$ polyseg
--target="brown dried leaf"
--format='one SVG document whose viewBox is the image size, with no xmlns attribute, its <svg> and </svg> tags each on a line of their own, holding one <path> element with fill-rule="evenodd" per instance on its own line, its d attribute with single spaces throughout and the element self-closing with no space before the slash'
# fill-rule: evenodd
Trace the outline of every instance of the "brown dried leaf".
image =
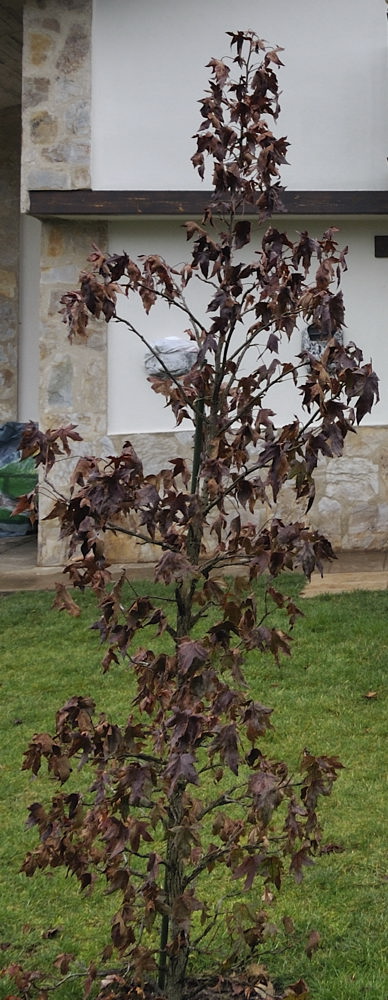
<svg viewBox="0 0 388 1000">
<path fill-rule="evenodd" d="M 311 960 L 313 954 L 319 946 L 321 941 L 321 937 L 320 933 L 316 930 L 312 930 L 309 935 L 307 944 L 305 950 L 307 957 Z"/>
<path fill-rule="evenodd" d="M 56 608 L 60 611 L 65 610 L 73 617 L 78 617 L 81 613 L 80 608 L 70 595 L 65 585 L 57 582 L 55 585 L 56 589 L 56 597 L 53 602 L 52 608 Z"/>
<path fill-rule="evenodd" d="M 298 997 L 298 1000 L 306 1000 L 310 995 L 310 991 L 306 982 L 301 978 L 300 980 L 291 985 L 285 990 L 284 994 L 284 998 Z"/>
<path fill-rule="evenodd" d="M 66 975 L 69 969 L 71 963 L 74 959 L 74 954 L 70 953 L 61 953 L 53 960 L 53 965 L 60 970 L 61 975 Z"/>
<path fill-rule="evenodd" d="M 291 935 L 295 932 L 295 928 L 294 924 L 292 920 L 288 915 L 284 915 L 282 919 L 284 929 L 287 935 Z"/>
</svg>

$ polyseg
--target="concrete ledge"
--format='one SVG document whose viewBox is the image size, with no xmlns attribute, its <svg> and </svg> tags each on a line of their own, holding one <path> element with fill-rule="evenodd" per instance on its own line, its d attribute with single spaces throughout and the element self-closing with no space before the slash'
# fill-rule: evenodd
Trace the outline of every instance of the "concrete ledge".
<svg viewBox="0 0 388 1000">
<path fill-rule="evenodd" d="M 371 591 L 386 590 L 388 587 L 388 571 L 367 571 L 358 572 L 330 573 L 322 578 L 316 574 L 313 575 L 311 580 L 306 586 L 301 595 L 304 598 L 311 598 L 324 594 L 338 594 L 344 592 L 350 592 L 358 590 L 366 590 Z"/>
<path fill-rule="evenodd" d="M 0 592 L 4 593 L 31 590 L 55 590 L 55 582 L 68 584 L 68 576 L 64 574 L 62 565 L 47 567 L 37 567 L 37 548 L 36 537 L 32 536 L 16 537 L 0 538 Z M 130 577 L 135 580 L 153 577 L 153 563 L 143 564 L 127 564 L 126 568 Z M 109 568 L 114 578 L 118 578 L 123 568 L 121 564 L 112 564 Z"/>
<path fill-rule="evenodd" d="M 352 552 L 341 552 L 333 563 L 326 563 L 323 579 L 319 573 L 315 573 L 303 592 L 303 597 L 309 598 L 322 593 L 335 593 L 354 590 L 382 590 L 388 588 L 388 552 L 375 550 L 363 551 L 356 550 Z M 68 577 L 64 574 L 62 565 L 50 567 L 40 567 L 36 565 L 37 553 L 36 537 L 31 536 L 0 539 L 0 592 L 12 592 L 26 590 L 54 590 L 56 582 L 67 583 Z M 132 580 L 151 579 L 153 575 L 153 563 L 129 563 L 124 565 Z M 110 566 L 113 577 L 118 578 L 124 564 L 116 563 Z"/>
</svg>

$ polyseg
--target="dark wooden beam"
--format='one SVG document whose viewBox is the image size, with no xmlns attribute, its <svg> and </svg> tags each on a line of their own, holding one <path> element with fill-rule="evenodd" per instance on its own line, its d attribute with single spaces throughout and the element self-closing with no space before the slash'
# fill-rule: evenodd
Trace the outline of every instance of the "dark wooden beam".
<svg viewBox="0 0 388 1000">
<path fill-rule="evenodd" d="M 210 199 L 211 191 L 128 191 L 54 190 L 31 190 L 30 195 L 30 214 L 39 218 L 55 217 L 112 216 L 201 216 Z M 318 215 L 388 215 L 388 191 L 285 191 L 283 198 L 287 210 L 290 214 L 311 216 Z"/>
</svg>

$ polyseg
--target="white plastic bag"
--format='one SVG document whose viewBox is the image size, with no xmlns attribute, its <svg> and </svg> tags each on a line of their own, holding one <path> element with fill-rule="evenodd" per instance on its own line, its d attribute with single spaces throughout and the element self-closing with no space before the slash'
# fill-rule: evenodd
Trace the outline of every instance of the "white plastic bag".
<svg viewBox="0 0 388 1000">
<path fill-rule="evenodd" d="M 197 344 L 187 339 L 173 336 L 156 341 L 153 345 L 154 350 L 158 356 L 157 357 L 149 351 L 145 354 L 144 362 L 147 375 L 151 376 L 168 377 L 165 369 L 158 359 L 160 357 L 171 375 L 175 377 L 185 374 L 191 369 L 196 360 L 198 353 L 198 348 Z"/>
</svg>

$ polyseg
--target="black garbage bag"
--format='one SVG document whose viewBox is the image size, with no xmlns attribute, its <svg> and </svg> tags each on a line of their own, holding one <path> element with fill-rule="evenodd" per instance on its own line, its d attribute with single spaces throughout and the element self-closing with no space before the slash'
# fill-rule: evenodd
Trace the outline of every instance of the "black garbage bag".
<svg viewBox="0 0 388 1000">
<path fill-rule="evenodd" d="M 23 514 L 12 516 L 12 512 L 19 497 L 32 491 L 37 483 L 37 472 L 33 457 L 21 460 L 19 453 L 20 442 L 26 423 L 10 421 L 0 425 L 0 537 L 29 534 L 34 530 L 27 515 Z"/>
</svg>

